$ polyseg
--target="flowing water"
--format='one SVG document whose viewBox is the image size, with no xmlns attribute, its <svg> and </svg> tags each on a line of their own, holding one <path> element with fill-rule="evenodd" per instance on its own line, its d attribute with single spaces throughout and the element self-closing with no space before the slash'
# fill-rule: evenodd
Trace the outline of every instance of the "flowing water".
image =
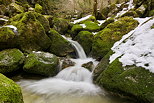
<svg viewBox="0 0 154 103">
<path fill-rule="evenodd" d="M 104 90 L 103 90 L 94 84 L 93 85 L 92 78 L 92 72 L 82 67 L 81 66 L 81 65 L 90 61 L 92 61 L 96 66 L 97 62 L 93 59 L 91 58 L 87 58 L 85 53 L 82 47 L 77 42 L 70 39 L 67 40 L 70 41 L 75 48 L 77 52 L 79 58 L 77 59 L 70 59 L 76 63 L 75 66 L 70 67 L 66 68 L 61 71 L 54 77 L 49 78 L 40 80 L 20 80 L 18 83 L 21 85 L 23 93 L 24 101 L 26 103 L 125 103 L 118 100 L 112 99 L 106 96 L 107 95 Z"/>
</svg>

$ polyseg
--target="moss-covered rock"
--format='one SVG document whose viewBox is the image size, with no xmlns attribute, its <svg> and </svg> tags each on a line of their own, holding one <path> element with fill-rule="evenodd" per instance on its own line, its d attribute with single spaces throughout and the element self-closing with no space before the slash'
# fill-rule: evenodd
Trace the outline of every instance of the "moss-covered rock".
<svg viewBox="0 0 154 103">
<path fill-rule="evenodd" d="M 113 22 L 114 22 L 114 18 L 110 18 L 108 19 L 103 23 L 102 23 L 100 27 L 102 31 L 102 29 L 103 29 L 109 24 Z"/>
<path fill-rule="evenodd" d="M 104 8 L 103 8 L 101 12 L 103 16 L 107 17 L 105 18 L 113 16 L 117 13 L 119 12 L 117 11 L 120 11 L 115 4 L 112 4 L 108 6 Z"/>
<path fill-rule="evenodd" d="M 18 37 L 17 43 L 19 44 L 21 50 L 25 51 L 26 52 L 42 50 L 45 50 L 49 48 L 51 42 L 49 37 L 46 34 L 46 32 L 48 32 L 50 28 L 48 20 L 42 15 L 35 12 L 27 12 L 25 13 L 19 14 L 12 18 L 11 19 L 11 24 L 17 27 Z"/>
<path fill-rule="evenodd" d="M 42 13 L 43 10 L 41 5 L 37 4 L 35 4 L 35 12 L 40 13 Z"/>
<path fill-rule="evenodd" d="M 0 29 L 0 50 L 11 48 L 17 47 L 17 43 L 16 42 L 17 36 L 16 35 L 11 28 L 7 27 L 3 27 L 1 28 Z"/>
<path fill-rule="evenodd" d="M 89 55 L 89 53 L 90 53 L 92 49 L 92 45 L 94 37 L 92 33 L 88 31 L 83 31 L 79 32 L 79 33 L 75 38 L 75 40 L 79 42 L 79 45 L 80 43 L 83 48 L 86 54 Z"/>
<path fill-rule="evenodd" d="M 73 39 L 81 30 L 82 32 L 83 28 L 80 24 L 76 24 L 72 26 L 74 27 L 71 28 L 71 31 L 72 35 L 71 35 Z"/>
<path fill-rule="evenodd" d="M 136 18 L 134 17 L 139 17 L 139 15 L 133 10 L 131 10 L 125 13 L 120 17 L 122 17 L 127 16 L 132 17 Z"/>
<path fill-rule="evenodd" d="M 69 25 L 70 25 L 68 20 L 61 18 L 54 18 L 53 21 L 53 28 L 61 34 L 65 34 L 67 31 L 69 27 Z"/>
<path fill-rule="evenodd" d="M 84 23 L 86 27 L 83 29 L 91 32 L 95 32 L 100 30 L 100 28 L 98 24 L 98 23 L 90 21 L 87 21 L 83 23 L 83 25 Z"/>
<path fill-rule="evenodd" d="M 122 63 L 117 59 L 111 63 L 101 74 L 98 78 L 97 81 L 98 84 L 103 87 L 110 91 L 115 93 L 125 95 L 123 96 L 128 96 L 132 98 L 137 102 L 144 103 L 149 103 L 154 102 L 154 82 L 154 74 L 145 69 L 140 67 L 132 66 L 122 67 Z"/>
<path fill-rule="evenodd" d="M 118 21 L 111 23 L 101 31 L 94 36 L 94 41 L 92 47 L 92 56 L 95 58 L 99 59 L 103 57 L 109 52 L 111 47 L 112 47 L 114 43 L 122 38 L 122 36 L 134 29 L 136 26 L 137 28 L 138 23 L 139 22 L 130 17 L 122 17 L 124 18 L 120 18 Z"/>
<path fill-rule="evenodd" d="M 24 60 L 24 56 L 22 52 L 20 50 L 16 49 L 7 49 L 9 50 L 4 50 L 0 52 L 0 73 L 7 73 L 12 72 L 20 68 L 20 66 L 23 62 Z"/>
<path fill-rule="evenodd" d="M 95 22 L 87 20 L 88 21 L 86 21 L 81 24 L 77 24 L 73 25 L 73 28 L 72 26 L 71 31 L 72 35 L 71 35 L 73 39 L 80 31 L 84 31 L 95 32 L 100 30 L 100 28 L 97 22 Z"/>
<path fill-rule="evenodd" d="M 23 100 L 23 99 L 20 87 L 18 85 L 8 78 L 1 74 L 0 75 L 0 103 L 24 103 Z"/>
<path fill-rule="evenodd" d="M 53 28 L 53 16 L 49 15 L 44 15 L 44 16 L 49 22 L 50 28 Z"/>
<path fill-rule="evenodd" d="M 54 54 L 58 56 L 66 56 L 70 53 L 74 51 L 74 50 L 70 42 L 69 42 L 65 39 L 56 31 L 52 29 L 51 29 L 49 34 L 48 35 L 51 40 L 50 48 L 49 51 Z"/>
<path fill-rule="evenodd" d="M 25 72 L 37 74 L 47 76 L 55 76 L 57 73 L 59 69 L 58 67 L 59 65 L 59 58 L 58 60 L 57 56 L 54 55 L 49 53 L 41 52 L 32 52 L 34 53 L 30 53 L 29 56 L 28 54 L 26 60 L 25 61 L 23 69 Z"/>
</svg>

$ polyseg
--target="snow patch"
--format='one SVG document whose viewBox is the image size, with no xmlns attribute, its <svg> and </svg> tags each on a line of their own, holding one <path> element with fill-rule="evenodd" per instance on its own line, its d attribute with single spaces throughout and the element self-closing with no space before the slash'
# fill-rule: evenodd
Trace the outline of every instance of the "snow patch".
<svg viewBox="0 0 154 103">
<path fill-rule="evenodd" d="M 80 24 L 80 26 L 83 26 L 81 27 L 86 28 L 86 25 L 84 24 Z"/>
<path fill-rule="evenodd" d="M 0 20 L 5 21 L 9 21 L 7 19 L 1 18 L 0 19 Z"/>
<path fill-rule="evenodd" d="M 85 17 L 84 17 L 74 21 L 74 22 L 71 23 L 75 24 L 88 19 L 88 18 L 92 16 L 93 15 L 89 15 Z"/>
<path fill-rule="evenodd" d="M 134 30 L 133 30 L 127 34 L 123 36 L 123 37 L 120 41 L 116 42 L 112 48 L 112 49 L 115 53 L 110 57 L 110 63 L 112 63 L 116 58 L 120 57 L 119 60 L 121 63 L 122 61 L 123 66 L 131 65 L 135 65 L 139 67 L 142 67 L 149 70 L 154 73 L 154 41 L 153 43 L 154 37 L 154 29 L 151 29 L 151 27 L 154 23 L 154 18 L 148 20 L 148 18 L 142 19 L 137 18 L 136 21 L 137 19 L 140 23 L 140 25 Z M 146 24 L 145 22 L 146 20 Z"/>
</svg>

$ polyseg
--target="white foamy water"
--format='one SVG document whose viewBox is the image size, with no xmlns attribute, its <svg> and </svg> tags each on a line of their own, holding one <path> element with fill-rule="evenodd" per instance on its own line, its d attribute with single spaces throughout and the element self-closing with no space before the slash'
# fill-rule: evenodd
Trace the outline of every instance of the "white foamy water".
<svg viewBox="0 0 154 103">
<path fill-rule="evenodd" d="M 89 70 L 82 67 L 81 66 L 82 64 L 87 63 L 91 61 L 94 62 L 94 65 L 98 64 L 96 63 L 94 59 L 90 58 L 87 58 L 85 53 L 83 49 L 79 43 L 70 39 L 68 39 L 73 46 L 75 47 L 77 54 L 79 58 L 77 59 L 70 59 L 77 64 L 74 66 L 66 68 L 61 71 L 54 77 L 49 78 L 38 81 L 28 80 L 23 80 L 19 82 L 18 82 L 21 86 L 23 88 L 24 98 L 28 98 L 26 97 L 32 98 L 31 102 L 29 101 L 30 99 L 24 101 L 28 101 L 24 103 L 83 103 L 87 101 L 88 100 L 84 98 L 89 98 L 89 102 L 86 103 L 100 103 L 101 97 L 99 97 L 100 94 L 101 96 L 104 92 L 97 86 L 92 83 L 92 72 L 89 71 Z M 61 102 L 61 101 L 65 101 L 66 102 Z M 72 99 L 73 97 L 73 101 Z"/>
</svg>

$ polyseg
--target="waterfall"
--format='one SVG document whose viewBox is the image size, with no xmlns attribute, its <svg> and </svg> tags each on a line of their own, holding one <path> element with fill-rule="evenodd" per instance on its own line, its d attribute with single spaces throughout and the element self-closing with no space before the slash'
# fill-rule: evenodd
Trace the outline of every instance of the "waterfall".
<svg viewBox="0 0 154 103">
<path fill-rule="evenodd" d="M 44 103 L 55 103 L 55 102 L 51 102 L 54 98 L 59 99 L 59 97 L 67 96 L 67 98 L 73 97 L 80 97 L 80 99 L 84 97 L 90 96 L 90 98 L 97 96 L 103 91 L 97 86 L 93 84 L 92 79 L 92 72 L 91 72 L 83 67 L 82 68 L 82 64 L 86 63 L 90 61 L 94 61 L 95 60 L 91 58 L 87 58 L 85 53 L 83 49 L 79 43 L 70 39 L 67 38 L 67 39 L 75 48 L 79 57 L 78 59 L 70 59 L 77 64 L 74 65 L 76 66 L 68 67 L 66 68 L 61 71 L 54 77 L 49 78 L 38 81 L 26 81 L 24 80 L 19 82 L 19 83 L 23 88 L 25 90 L 38 95 L 43 95 L 44 100 L 48 99 L 50 100 Z M 80 103 L 80 101 L 76 102 L 70 101 L 72 102 L 67 102 L 65 99 L 65 102 L 56 102 L 58 103 Z M 93 103 L 95 102 L 92 102 L 90 99 L 91 103 Z"/>
<path fill-rule="evenodd" d="M 74 41 L 70 38 L 68 38 L 64 36 L 62 36 L 63 38 L 69 41 L 76 50 L 77 54 L 80 60 L 81 59 L 86 59 L 87 57 L 85 53 L 85 52 L 80 44 L 76 41 Z"/>
</svg>

